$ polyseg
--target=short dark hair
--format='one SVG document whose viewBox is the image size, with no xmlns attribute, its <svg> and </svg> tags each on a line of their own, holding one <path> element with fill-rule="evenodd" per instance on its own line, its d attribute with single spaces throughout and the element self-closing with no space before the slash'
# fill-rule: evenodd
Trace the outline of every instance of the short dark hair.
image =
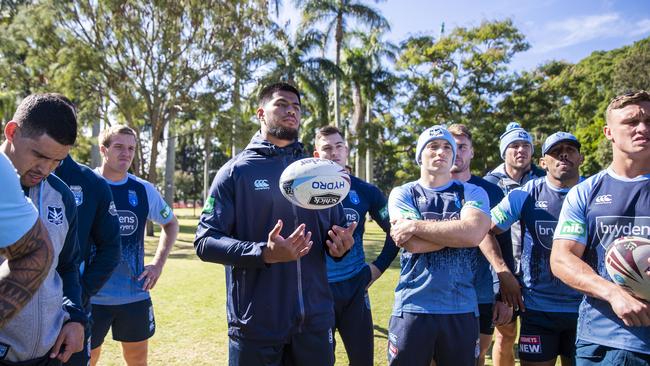
<svg viewBox="0 0 650 366">
<path fill-rule="evenodd" d="M 343 136 L 342 132 L 335 126 L 327 125 L 329 126 L 325 126 L 318 129 L 315 136 L 315 140 L 317 140 L 322 137 L 337 134 L 339 134 L 342 138 Z"/>
<path fill-rule="evenodd" d="M 299 104 L 300 102 L 300 94 L 296 87 L 290 84 L 283 82 L 278 82 L 266 86 L 262 88 L 258 95 L 258 105 L 262 106 L 267 103 L 271 99 L 273 94 L 278 91 L 285 91 L 293 93 L 297 96 Z"/>
<path fill-rule="evenodd" d="M 60 95 L 52 93 L 45 93 L 41 94 L 33 94 L 28 96 L 22 100 L 15 113 L 12 120 L 20 127 L 22 135 L 29 138 L 37 138 L 46 134 L 60 144 L 68 146 L 74 145 L 77 135 L 77 123 L 76 114 L 74 108 L 69 99 L 60 97 Z"/>
</svg>

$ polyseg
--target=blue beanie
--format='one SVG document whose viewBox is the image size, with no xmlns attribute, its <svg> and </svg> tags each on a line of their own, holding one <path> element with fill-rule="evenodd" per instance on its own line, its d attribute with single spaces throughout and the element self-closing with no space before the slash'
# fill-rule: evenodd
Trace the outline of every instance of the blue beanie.
<svg viewBox="0 0 650 366">
<path fill-rule="evenodd" d="M 503 160 L 505 157 L 505 152 L 508 146 L 512 143 L 518 141 L 525 141 L 531 144 L 531 154 L 534 150 L 534 148 L 532 136 L 525 130 L 521 127 L 519 123 L 515 122 L 512 122 L 507 125 L 506 130 L 500 137 L 500 154 Z"/>
<path fill-rule="evenodd" d="M 452 160 L 452 165 L 455 161 L 455 159 L 457 148 L 455 140 L 450 132 L 442 125 L 436 125 L 427 129 L 419 136 L 416 149 L 416 161 L 418 165 L 421 165 L 421 156 L 422 152 L 428 143 L 433 140 L 440 139 L 446 140 L 451 145 L 453 153 Z"/>
</svg>

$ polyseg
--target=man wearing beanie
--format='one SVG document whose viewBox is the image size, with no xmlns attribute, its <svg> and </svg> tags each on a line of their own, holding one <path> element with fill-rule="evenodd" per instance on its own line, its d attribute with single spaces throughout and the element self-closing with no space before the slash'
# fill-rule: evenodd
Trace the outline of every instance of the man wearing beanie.
<svg viewBox="0 0 650 366">
<path fill-rule="evenodd" d="M 500 155 L 504 162 L 486 175 L 484 179 L 500 187 L 505 195 L 514 189 L 519 187 L 531 180 L 546 175 L 543 170 L 532 164 L 533 144 L 532 136 L 516 122 L 511 122 L 506 128 L 505 132 L 500 136 Z M 507 366 L 514 365 L 514 354 L 513 350 L 516 334 L 516 322 L 514 321 L 508 324 L 496 327 L 495 334 L 495 342 L 492 353 L 493 362 L 497 366 Z M 512 245 L 515 268 L 515 274 L 519 274 L 520 270 L 521 247 L 522 243 L 522 232 L 520 223 L 511 226 Z M 520 289 L 515 281 L 507 281 L 507 283 L 501 283 L 500 293 L 509 297 L 516 296 L 521 299 Z M 503 257 L 509 257 L 510 253 L 503 253 Z M 514 288 L 509 284 L 515 284 Z"/>
<path fill-rule="evenodd" d="M 395 291 L 395 301 L 389 326 L 388 359 L 390 365 L 429 366 L 433 359 L 438 366 L 455 365 L 475 365 L 478 354 L 478 338 L 479 332 L 477 300 L 474 284 L 475 269 L 478 252 L 477 246 L 486 234 L 490 225 L 489 201 L 486 192 L 480 187 L 452 179 L 450 172 L 455 160 L 456 144 L 452 135 L 442 126 L 433 126 L 422 133 L 418 140 L 416 151 L 416 161 L 420 167 L 420 179 L 395 188 L 391 192 L 388 205 L 391 222 L 391 235 L 398 246 L 402 247 L 400 279 Z"/>
</svg>

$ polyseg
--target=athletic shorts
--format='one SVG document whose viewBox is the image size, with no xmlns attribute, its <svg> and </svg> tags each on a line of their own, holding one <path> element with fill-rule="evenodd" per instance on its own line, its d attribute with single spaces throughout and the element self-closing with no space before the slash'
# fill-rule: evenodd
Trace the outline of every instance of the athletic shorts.
<svg viewBox="0 0 650 366">
<path fill-rule="evenodd" d="M 491 335 L 494 333 L 494 325 L 492 321 L 493 314 L 494 304 L 490 303 L 483 304 L 478 304 L 479 312 L 479 330 L 480 334 Z"/>
<path fill-rule="evenodd" d="M 151 299 L 147 299 L 142 301 L 119 305 L 92 305 L 92 314 L 93 322 L 91 340 L 91 348 L 94 349 L 101 346 L 110 328 L 112 329 L 112 336 L 114 340 L 122 342 L 137 342 L 146 340 L 152 337 L 155 332 L 155 319 Z"/>
<path fill-rule="evenodd" d="M 62 366 L 61 361 L 57 359 L 51 359 L 48 352 L 46 355 L 39 358 L 26 361 L 14 362 L 7 361 L 3 360 L 0 360 L 0 366 Z"/>
<path fill-rule="evenodd" d="M 645 366 L 650 365 L 650 355 L 626 350 L 617 349 L 610 347 L 592 343 L 582 340 L 578 340 L 576 344 L 576 366 L 612 365 L 621 366 Z"/>
<path fill-rule="evenodd" d="M 401 316 L 391 316 L 388 338 L 388 360 L 390 366 L 403 365 L 407 366 L 420 365 L 429 365 L 432 359 L 436 361 L 437 366 L 474 366 L 480 352 L 478 317 L 474 313 L 452 314 L 420 314 L 403 312 Z"/>
<path fill-rule="evenodd" d="M 570 358 L 575 358 L 575 346 L 577 319 L 578 313 L 542 312 L 529 309 L 521 313 L 521 325 L 519 341 L 519 359 L 532 362 L 543 362 L 555 359 L 558 355 Z"/>
</svg>

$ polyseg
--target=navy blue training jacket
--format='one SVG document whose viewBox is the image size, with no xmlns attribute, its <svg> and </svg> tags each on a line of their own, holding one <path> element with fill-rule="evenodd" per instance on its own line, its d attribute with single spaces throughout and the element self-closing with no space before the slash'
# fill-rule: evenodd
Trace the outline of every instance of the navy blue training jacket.
<svg viewBox="0 0 650 366">
<path fill-rule="evenodd" d="M 282 148 L 262 139 L 257 133 L 245 149 L 223 166 L 218 172 L 212 184 L 209 195 L 200 218 L 194 245 L 198 256 L 204 261 L 224 264 L 226 273 L 227 315 L 230 336 L 273 344 L 288 342 L 291 336 L 300 332 L 322 331 L 334 327 L 333 302 L 328 284 L 325 260 L 327 232 L 333 224 L 344 226 L 346 222 L 342 206 L 321 210 L 309 210 L 292 205 L 280 192 L 279 179 L 284 169 L 293 162 L 306 157 L 302 145 L 298 141 Z M 267 245 L 268 235 L 278 220 L 282 220 L 284 225 L 280 234 L 286 238 L 302 223 L 306 223 L 306 230 L 311 231 L 313 246 L 308 254 L 297 261 L 283 263 L 265 264 L 262 257 L 262 249 Z"/>
</svg>

